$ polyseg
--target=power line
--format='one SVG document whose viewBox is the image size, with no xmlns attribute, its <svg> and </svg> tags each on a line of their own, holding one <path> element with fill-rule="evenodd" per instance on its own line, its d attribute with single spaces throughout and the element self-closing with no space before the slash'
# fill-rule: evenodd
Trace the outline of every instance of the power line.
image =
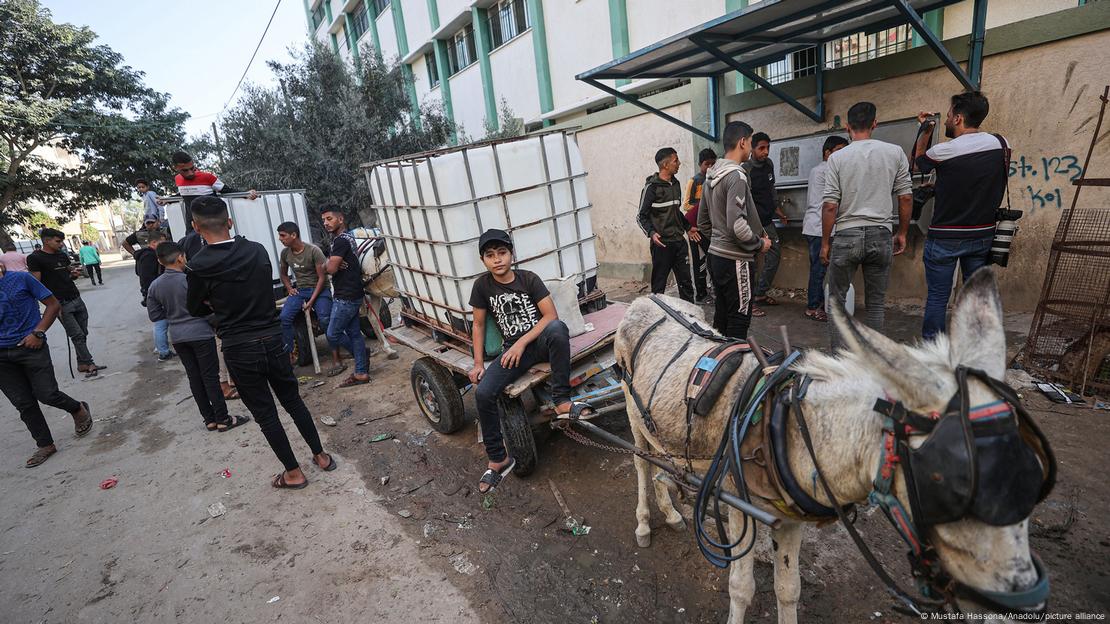
<svg viewBox="0 0 1110 624">
<path fill-rule="evenodd" d="M 250 68 L 266 36 L 282 0 L 277 0 L 273 11 L 259 41 L 254 50 L 247 65 L 244 70 L 231 95 L 225 104 L 223 110 L 226 110 L 235 96 Z"/>
</svg>

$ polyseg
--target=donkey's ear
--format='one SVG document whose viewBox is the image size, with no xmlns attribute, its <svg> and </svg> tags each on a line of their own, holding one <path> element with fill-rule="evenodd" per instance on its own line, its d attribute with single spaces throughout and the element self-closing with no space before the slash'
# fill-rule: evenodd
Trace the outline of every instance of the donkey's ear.
<svg viewBox="0 0 1110 624">
<path fill-rule="evenodd" d="M 858 324 L 848 316 L 842 305 L 834 299 L 831 306 L 833 320 L 840 335 L 850 351 L 864 362 L 876 377 L 899 398 L 912 405 L 931 405 L 937 397 L 944 394 L 945 389 L 937 375 L 913 355 L 907 348 L 865 325 Z"/>
<path fill-rule="evenodd" d="M 1006 347 L 1001 303 L 994 271 L 989 268 L 982 268 L 974 273 L 963 286 L 958 295 L 948 322 L 949 353 L 952 364 L 983 370 L 996 379 L 1002 379 L 1005 369 Z"/>
</svg>

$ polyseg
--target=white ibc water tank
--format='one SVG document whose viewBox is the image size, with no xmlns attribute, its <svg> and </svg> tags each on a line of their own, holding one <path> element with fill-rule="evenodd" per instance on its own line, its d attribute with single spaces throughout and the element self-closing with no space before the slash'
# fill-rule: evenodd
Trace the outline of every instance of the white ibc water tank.
<svg viewBox="0 0 1110 624">
<path fill-rule="evenodd" d="M 468 146 L 363 165 L 373 198 L 379 226 L 386 236 L 399 290 L 404 294 L 409 310 L 427 319 L 445 323 L 460 331 L 469 326 L 469 297 L 473 281 L 485 271 L 476 244 L 483 230 L 495 228 L 508 230 L 513 238 L 518 268 L 531 270 L 545 280 L 575 277 L 582 295 L 596 284 L 597 260 L 581 154 L 572 136 L 562 131 Z"/>
</svg>

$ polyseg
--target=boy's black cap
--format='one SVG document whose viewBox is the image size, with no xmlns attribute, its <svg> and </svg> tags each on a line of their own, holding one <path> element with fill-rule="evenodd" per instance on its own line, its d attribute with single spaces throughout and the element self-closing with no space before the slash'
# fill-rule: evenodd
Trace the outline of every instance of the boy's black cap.
<svg viewBox="0 0 1110 624">
<path fill-rule="evenodd" d="M 479 241 L 479 251 L 482 252 L 490 243 L 499 242 L 505 244 L 512 250 L 513 244 L 511 237 L 506 231 L 498 229 L 489 229 L 482 234 Z"/>
</svg>

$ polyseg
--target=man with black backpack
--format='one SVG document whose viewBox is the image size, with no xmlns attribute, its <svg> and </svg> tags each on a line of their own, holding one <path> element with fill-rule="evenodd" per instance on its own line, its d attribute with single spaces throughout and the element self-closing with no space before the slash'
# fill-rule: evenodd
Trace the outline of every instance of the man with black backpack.
<svg viewBox="0 0 1110 624">
<path fill-rule="evenodd" d="M 923 126 L 914 152 L 919 155 L 914 164 L 916 172 L 936 174 L 934 207 L 923 255 L 927 287 L 927 295 L 922 332 L 924 338 L 928 339 L 943 331 L 946 325 L 946 314 L 957 262 L 964 282 L 977 270 L 986 264 L 995 232 L 996 213 L 1006 191 L 1010 146 L 1001 135 L 980 132 L 980 126 L 989 112 L 988 98 L 979 91 L 967 91 L 952 96 L 945 122 L 945 136 L 951 140 L 928 148 L 935 122 L 931 113 L 919 112 L 918 119 Z"/>
</svg>

